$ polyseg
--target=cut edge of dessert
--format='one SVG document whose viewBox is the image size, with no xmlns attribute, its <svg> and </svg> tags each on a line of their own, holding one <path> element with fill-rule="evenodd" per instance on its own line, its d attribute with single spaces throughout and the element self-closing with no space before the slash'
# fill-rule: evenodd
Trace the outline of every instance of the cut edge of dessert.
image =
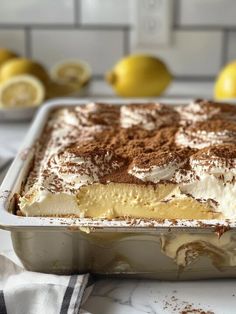
<svg viewBox="0 0 236 314">
<path fill-rule="evenodd" d="M 66 107 L 54 110 L 51 114 L 40 139 L 35 145 L 34 161 L 27 177 L 26 183 L 18 197 L 18 213 L 25 216 L 70 217 L 112 219 L 140 218 L 149 219 L 186 219 L 190 220 L 213 219 L 236 219 L 236 106 L 198 99 L 186 105 L 170 105 L 153 102 L 140 104 L 117 105 L 94 103 L 73 107 Z"/>
</svg>

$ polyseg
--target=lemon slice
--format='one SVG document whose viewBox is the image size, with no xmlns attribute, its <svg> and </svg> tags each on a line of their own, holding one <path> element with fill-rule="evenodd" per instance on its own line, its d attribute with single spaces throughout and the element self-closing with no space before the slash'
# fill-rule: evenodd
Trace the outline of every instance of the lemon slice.
<svg viewBox="0 0 236 314">
<path fill-rule="evenodd" d="M 40 80 L 39 80 L 33 76 L 29 75 L 20 75 L 11 78 L 1 84 L 0 89 L 0 107 L 9 108 L 27 107 L 36 106 L 40 104 L 44 100 L 45 94 L 45 89 L 43 85 Z"/>
<path fill-rule="evenodd" d="M 29 59 L 23 58 L 14 58 L 16 59 L 11 59 L 4 63 L 0 69 L 0 81 L 3 82 L 7 81 L 11 78 L 20 75 L 30 75 L 35 77 L 39 79 L 46 86 L 47 86 L 50 79 L 48 74 L 46 70 L 41 64 Z"/>
<path fill-rule="evenodd" d="M 87 62 L 80 60 L 65 60 L 60 62 L 53 66 L 51 70 L 51 75 L 52 79 L 58 82 L 63 83 L 77 85 L 84 85 L 90 80 L 91 76 L 91 68 Z"/>
</svg>

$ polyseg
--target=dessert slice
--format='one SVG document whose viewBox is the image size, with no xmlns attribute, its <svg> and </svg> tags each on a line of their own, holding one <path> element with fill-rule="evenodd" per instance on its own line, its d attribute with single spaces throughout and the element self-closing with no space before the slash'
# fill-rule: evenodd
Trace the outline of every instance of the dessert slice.
<svg viewBox="0 0 236 314">
<path fill-rule="evenodd" d="M 236 122 L 231 114 L 224 114 L 221 120 L 219 112 L 226 112 L 217 103 L 215 112 L 212 102 L 198 101 L 191 104 L 191 108 L 170 106 L 155 103 L 126 105 L 122 106 L 94 103 L 72 108 L 59 109 L 52 113 L 41 139 L 36 147 L 34 164 L 29 173 L 26 184 L 19 198 L 20 213 L 26 216 L 67 216 L 117 219 L 129 217 L 151 219 L 216 219 L 236 217 L 236 187 L 235 183 L 236 165 Z M 201 112 L 214 111 L 209 117 L 195 121 L 188 115 L 188 123 L 186 123 L 186 112 L 191 110 L 196 113 L 200 106 Z M 228 105 L 227 112 L 234 112 L 234 106 Z"/>
</svg>

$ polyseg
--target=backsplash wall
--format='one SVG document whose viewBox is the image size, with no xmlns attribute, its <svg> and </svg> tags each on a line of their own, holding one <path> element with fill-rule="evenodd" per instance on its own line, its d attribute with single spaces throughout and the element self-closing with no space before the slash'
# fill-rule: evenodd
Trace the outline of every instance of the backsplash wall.
<svg viewBox="0 0 236 314">
<path fill-rule="evenodd" d="M 110 68 L 123 56 L 133 52 L 130 35 L 132 31 L 131 18 L 131 0 L 22 0 L 0 0 L 0 46 L 10 48 L 23 55 L 39 60 L 49 67 L 59 60 L 67 58 L 80 58 L 86 60 L 90 63 L 97 78 L 102 78 L 104 73 Z M 212 79 L 224 64 L 236 58 L 236 0 L 173 0 L 173 13 L 171 39 L 170 45 L 146 50 L 144 51 L 159 56 L 166 61 L 172 71 L 177 78 L 198 79 Z"/>
</svg>

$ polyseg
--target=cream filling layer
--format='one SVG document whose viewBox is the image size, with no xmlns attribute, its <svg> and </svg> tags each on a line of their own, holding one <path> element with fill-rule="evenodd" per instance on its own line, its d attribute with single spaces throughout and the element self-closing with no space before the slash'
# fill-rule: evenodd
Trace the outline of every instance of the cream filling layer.
<svg viewBox="0 0 236 314">
<path fill-rule="evenodd" d="M 221 214 L 213 211 L 212 207 L 207 203 L 200 203 L 193 198 L 182 193 L 178 187 L 174 184 L 161 184 L 157 187 L 150 185 L 146 186 L 120 183 L 110 183 L 105 185 L 97 183 L 91 185 L 87 185 L 80 188 L 76 195 L 63 193 L 55 194 L 47 192 L 31 193 L 31 195 L 26 195 L 20 199 L 20 207 L 23 214 L 27 216 L 57 216 L 74 215 L 80 217 L 105 218 L 114 219 L 112 218 L 124 217 L 166 219 L 208 219 L 221 218 Z"/>
<path fill-rule="evenodd" d="M 64 193 L 56 194 L 49 192 L 44 191 L 44 192 L 29 196 L 28 194 L 20 198 L 19 205 L 22 213 L 26 216 L 62 216 L 73 215 L 80 216 L 80 213 L 75 195 L 71 194 Z"/>
<path fill-rule="evenodd" d="M 236 266 L 236 243 L 235 234 L 229 231 L 228 231 L 219 238 L 215 233 L 207 234 L 203 234 L 195 233 L 197 234 L 184 233 L 186 234 L 165 235 L 161 236 L 161 248 L 163 253 L 168 256 L 175 261 L 177 265 L 183 268 L 187 267 L 196 262 L 200 258 L 205 256 L 210 259 L 213 265 L 221 271 L 222 267 Z"/>
<path fill-rule="evenodd" d="M 235 201 L 236 197 L 236 184 L 222 180 L 221 180 L 216 176 L 205 173 L 201 173 L 201 181 L 198 180 L 184 184 L 180 184 L 180 188 L 183 193 L 190 194 L 197 199 L 205 199 L 211 200 L 216 203 L 217 210 L 223 214 L 224 218 L 235 219 L 236 217 L 236 205 Z"/>
</svg>

